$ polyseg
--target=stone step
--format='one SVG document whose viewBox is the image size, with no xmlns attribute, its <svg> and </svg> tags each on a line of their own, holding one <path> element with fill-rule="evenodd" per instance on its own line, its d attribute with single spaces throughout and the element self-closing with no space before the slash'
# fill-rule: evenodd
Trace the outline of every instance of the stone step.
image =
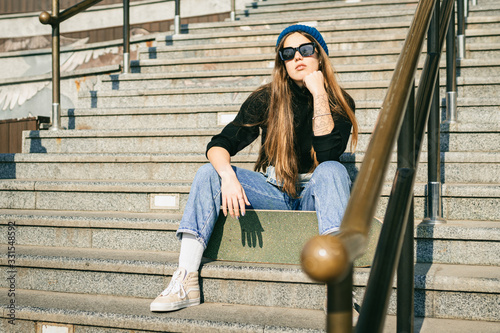
<svg viewBox="0 0 500 333">
<path fill-rule="evenodd" d="M 122 91 L 120 90 L 81 92 L 77 103 L 78 107 L 89 108 L 109 108 L 122 107 L 125 105 L 129 107 L 152 107 L 161 106 L 165 107 L 184 106 L 195 104 L 202 105 L 215 105 L 242 104 L 251 93 L 259 87 L 257 86 L 235 86 L 231 87 L 211 87 L 176 89 L 159 89 L 151 90 L 147 89 L 127 90 Z M 347 83 L 343 84 L 344 87 L 355 101 L 366 100 L 382 100 L 385 96 L 388 84 L 388 81 L 359 81 L 357 82 Z"/>
<path fill-rule="evenodd" d="M 475 43 L 474 44 L 468 43 L 466 46 L 466 58 L 471 59 L 498 59 L 500 55 L 500 44 L 490 43 L 485 44 Z"/>
<path fill-rule="evenodd" d="M 273 8 L 266 8 L 248 9 L 244 11 L 238 11 L 237 16 L 243 22 L 249 20 L 253 21 L 257 20 L 272 19 L 283 15 L 298 22 L 303 21 L 301 16 L 295 12 L 299 12 L 312 17 L 314 21 L 323 16 L 337 18 L 352 12 L 353 17 L 349 18 L 349 22 L 356 23 L 365 23 L 365 20 L 356 20 L 354 17 L 366 15 L 369 13 L 378 13 L 369 22 L 378 21 L 383 21 L 383 15 L 387 13 L 389 18 L 392 15 L 399 18 L 406 18 L 406 14 L 411 15 L 410 22 L 415 10 L 416 6 L 409 3 L 406 7 L 398 6 L 393 6 L 393 2 L 385 2 L 386 7 L 392 6 L 389 8 L 384 8 L 380 6 L 376 9 L 373 5 L 371 11 L 366 8 L 360 8 L 356 9 L 350 8 L 338 9 L 328 8 L 328 4 L 321 9 L 310 6 L 306 7 L 302 4 L 304 11 L 295 9 L 286 12 L 285 7 L 281 6 Z M 500 12 L 500 8 L 496 2 L 492 2 L 476 6 L 469 6 L 469 15 L 468 19 L 475 18 L 491 17 L 498 16 Z M 364 1 L 363 2 L 366 6 L 368 3 Z M 294 4 L 296 7 L 301 5 Z"/>
<path fill-rule="evenodd" d="M 37 153 L 107 153 L 111 152 L 132 153 L 204 153 L 207 145 L 212 136 L 219 133 L 221 129 L 184 129 L 132 130 L 93 130 L 63 131 L 56 133 L 47 131 L 25 132 L 24 152 Z M 252 153 L 258 153 L 259 143 L 255 142 L 243 151 L 239 154 Z"/>
<path fill-rule="evenodd" d="M 57 326 L 67 324 L 76 331 L 100 333 L 110 333 L 109 326 L 117 327 L 112 332 L 136 331 L 161 332 L 170 331 L 220 333 L 239 332 L 271 332 L 320 333 L 325 331 L 325 316 L 322 310 L 287 309 L 270 307 L 207 303 L 180 311 L 167 313 L 149 313 L 149 300 L 131 297 L 123 297 L 49 292 L 20 289 L 17 293 L 16 329 L 25 333 L 36 333 L 35 328 L 37 323 L 46 325 L 47 329 L 62 329 Z M 414 327 L 421 333 L 447 332 L 464 333 L 475 331 L 485 333 L 497 333 L 498 323 L 489 321 L 430 318 L 416 317 Z M 385 321 L 384 333 L 395 332 L 397 327 L 395 316 L 388 315 Z M 11 329 L 13 325 L 8 324 L 8 318 L 5 314 L 0 322 L 3 327 Z M 9 302 L 8 289 L 2 289 L 2 302 Z M 7 329 L 7 333 L 15 333 Z"/>
<path fill-rule="evenodd" d="M 260 9 L 265 10 L 276 9 L 283 9 L 292 8 L 295 10 L 297 6 L 305 9 L 310 8 L 324 7 L 329 6 L 337 8 L 348 8 L 352 10 L 367 7 L 371 8 L 372 6 L 377 5 L 381 6 L 386 9 L 390 8 L 397 5 L 405 4 L 409 5 L 416 4 L 416 1 L 397 0 L 384 3 L 379 0 L 366 0 L 361 3 L 354 1 L 337 1 L 315 0 L 303 1 L 293 0 L 289 1 L 277 0 L 272 1 L 260 2 L 252 2 L 244 4 L 246 9 Z"/>
<path fill-rule="evenodd" d="M 393 32 L 373 29 L 367 31 L 347 30 L 344 35 L 337 32 L 335 27 L 324 27 L 321 32 L 323 37 L 328 45 L 330 52 L 337 50 L 364 49 L 401 47 L 406 37 L 406 32 L 409 26 L 402 23 L 403 27 L 395 28 Z M 282 29 L 268 29 L 266 30 L 252 31 L 234 31 L 200 34 L 185 34 L 161 36 L 156 39 L 157 45 L 180 46 L 216 44 L 243 43 L 260 41 L 274 46 L 277 38 Z"/>
<path fill-rule="evenodd" d="M 201 60 L 207 57 L 212 58 L 230 56 L 243 56 L 265 54 L 274 54 L 275 50 L 275 42 L 271 41 L 252 41 L 251 42 L 237 43 L 192 45 L 176 46 L 158 46 L 138 49 L 138 54 L 139 60 L 158 59 L 189 59 L 193 58 Z M 362 50 L 364 49 L 341 50 L 337 44 L 328 43 L 329 50 L 333 50 L 329 56 L 334 64 L 360 64 L 373 63 L 396 62 L 401 50 L 401 47 L 379 49 L 375 48 Z"/>
<path fill-rule="evenodd" d="M 289 25 L 305 23 L 316 26 L 320 31 L 325 26 L 336 26 L 340 30 L 347 26 L 352 25 L 380 24 L 383 25 L 388 23 L 388 17 L 393 22 L 406 21 L 408 27 L 415 12 L 413 8 L 394 10 L 386 7 L 383 12 L 374 11 L 358 12 L 354 14 L 350 12 L 340 13 L 336 13 L 326 16 L 308 15 L 307 11 L 302 11 L 299 16 L 293 12 L 263 19 L 252 19 L 252 17 L 240 17 L 235 21 L 199 23 L 191 23 L 181 25 L 181 34 L 192 34 L 231 31 L 242 31 L 272 29 L 283 29 Z M 169 30 L 173 31 L 173 24 Z"/>
<path fill-rule="evenodd" d="M 89 91 L 80 91 L 77 104 L 79 108 L 119 108 L 124 106 L 137 108 L 162 106 L 166 107 L 185 106 L 195 104 L 206 106 L 215 105 L 242 104 L 251 93 L 261 85 L 248 85 L 256 81 L 267 82 L 265 75 L 261 78 L 252 78 L 245 84 L 245 79 L 241 79 L 228 77 L 228 81 L 237 82 L 241 84 L 226 84 L 207 86 L 208 81 L 193 87 L 170 88 L 170 87 L 154 89 L 147 87 L 152 86 L 164 86 L 169 84 L 167 79 L 165 84 L 162 80 L 153 80 L 141 85 L 141 89 Z M 341 82 L 342 85 L 355 101 L 377 101 L 384 100 L 390 80 L 367 80 L 365 81 L 351 81 Z M 497 91 L 499 82 L 498 78 L 489 78 L 475 77 L 477 78 L 460 80 L 458 88 L 460 97 L 483 97 L 496 96 L 490 92 Z M 442 96 L 445 96 L 445 79 L 441 80 Z M 489 71 L 493 76 L 497 70 L 500 74 L 500 66 Z M 392 76 L 392 70 L 386 70 L 386 76 Z M 461 73 L 469 73 L 465 67 L 461 69 Z M 485 76 L 486 67 L 479 72 Z M 371 75 L 368 73 L 361 73 L 359 77 Z M 477 69 L 472 68 L 472 72 L 478 72 Z M 190 82 L 186 80 L 183 84 Z"/>
<path fill-rule="evenodd" d="M 247 75 L 253 71 L 261 70 L 258 75 L 270 74 L 274 65 L 275 53 L 268 53 L 256 54 L 252 54 L 187 58 L 149 59 L 132 62 L 132 72 L 142 74 L 163 72 L 181 76 L 191 74 L 182 72 L 201 72 L 195 76 L 206 76 L 209 72 L 216 71 L 214 75 L 225 72 L 231 72 L 235 75 Z M 345 75 L 345 73 L 370 72 L 394 70 L 397 59 L 400 55 L 396 53 L 381 62 L 376 62 L 381 51 L 375 50 L 374 57 L 363 55 L 364 60 L 357 64 L 352 64 L 357 59 L 352 59 L 344 58 L 348 64 L 336 63 L 334 58 L 330 59 L 336 70 L 340 76 Z M 358 53 L 358 50 L 342 52 L 346 55 Z M 345 76 L 343 80 L 356 80 Z M 136 76 L 128 74 L 127 77 L 131 77 Z M 381 78 L 377 77 L 372 80 L 380 79 Z M 389 63 L 389 59 L 394 60 Z M 391 77 L 383 77 L 383 79 Z"/>
<path fill-rule="evenodd" d="M 266 19 L 254 19 L 242 18 L 241 20 L 212 23 L 202 23 L 181 25 L 181 34 L 188 34 L 192 35 L 201 34 L 208 34 L 234 32 L 238 31 L 243 32 L 254 31 L 256 34 L 269 29 L 276 30 L 282 30 L 292 24 L 306 24 L 316 27 L 319 31 L 333 27 L 335 27 L 338 36 L 347 35 L 348 31 L 365 32 L 369 32 L 372 30 L 377 30 L 382 33 L 394 31 L 402 27 L 408 28 L 411 22 L 414 11 L 408 10 L 390 11 L 382 13 L 374 12 L 363 12 L 356 16 L 352 13 L 340 13 L 334 16 L 321 16 L 309 15 L 305 12 L 299 16 L 293 14 L 289 16 L 284 14 Z M 390 22 L 386 19 L 390 17 Z M 171 31 L 174 30 L 172 24 Z"/>
<path fill-rule="evenodd" d="M 219 59 L 213 62 L 209 59 L 196 59 L 190 65 L 188 60 L 183 64 L 179 61 L 145 61 L 140 66 L 140 73 L 132 74 L 113 75 L 102 78 L 102 85 L 98 86 L 93 90 L 132 90 L 138 87 L 150 89 L 205 87 L 258 86 L 271 80 L 272 68 L 260 67 L 240 69 L 253 61 L 247 56 L 229 59 Z M 391 80 L 396 63 L 386 63 L 382 64 L 350 65 L 335 65 L 338 76 L 338 80 L 343 83 L 352 83 L 362 81 Z M 482 71 L 485 75 L 499 69 L 492 64 Z M 464 66 L 462 75 L 467 75 L 468 68 Z M 177 66 L 181 67 L 177 73 L 173 71 Z M 207 70 L 206 65 L 214 67 L 212 70 Z M 244 63 L 239 63 L 240 59 Z"/>
<path fill-rule="evenodd" d="M 135 297 L 153 299 L 167 286 L 170 277 L 177 267 L 178 253 L 150 251 L 117 251 L 101 249 L 79 249 L 55 247 L 27 246 L 18 245 L 16 249 L 16 267 L 18 274 L 17 284 L 24 289 L 91 294 Z M 205 303 L 228 303 L 246 305 L 322 310 L 324 306 L 325 288 L 323 284 L 313 282 L 302 271 L 299 265 L 244 263 L 202 260 L 201 285 Z M 237 293 L 229 293 L 232 288 L 237 288 L 245 292 Z M 6 288 L 8 281 L 1 281 L 0 287 Z M 73 279 L 78 279 L 79 283 L 72 283 Z M 366 274 L 366 268 L 361 274 Z M 39 278 L 33 279 L 38 274 Z"/>
<path fill-rule="evenodd" d="M 272 3 L 266 4 L 259 2 L 254 2 L 251 7 L 241 10 L 236 11 L 237 17 L 247 17 L 258 18 L 273 17 L 281 15 L 292 15 L 297 16 L 298 13 L 305 12 L 309 15 L 313 15 L 322 16 L 320 15 L 331 16 L 337 14 L 348 13 L 382 12 L 386 10 L 392 11 L 405 10 L 410 8 L 415 9 L 416 5 L 416 1 L 364 1 L 360 2 L 344 3 L 336 1 L 322 1 L 311 3 L 282 3 L 275 5 Z"/>
<path fill-rule="evenodd" d="M 496 248 L 500 247 L 500 223 L 489 221 L 482 222 L 478 221 L 447 221 L 447 224 L 434 225 L 430 225 L 423 223 L 416 223 L 417 227 L 415 231 L 415 257 L 417 262 L 426 263 L 438 263 L 464 265 L 489 265 L 500 266 L 500 261 L 498 257 Z"/>
<path fill-rule="evenodd" d="M 35 210 L 102 211 L 149 213 L 157 212 L 174 213 L 182 213 L 186 203 L 191 183 L 187 181 L 144 181 L 64 180 L 22 180 L 10 179 L 0 181 L 0 207 L 8 209 Z M 450 220 L 500 221 L 500 216 L 497 208 L 500 203 L 500 188 L 498 184 L 458 184 L 446 183 L 442 185 L 443 218 Z M 425 215 L 425 192 L 426 184 L 419 183 L 415 185 L 415 219 L 422 219 Z M 386 183 L 381 194 L 381 198 L 378 205 L 376 216 L 384 216 L 388 198 L 392 184 Z"/>
<path fill-rule="evenodd" d="M 164 72 L 173 76 L 178 75 L 184 75 L 189 78 L 206 77 L 211 74 L 215 76 L 229 72 L 233 75 L 248 75 L 254 72 L 258 75 L 270 74 L 274 65 L 275 53 L 269 53 L 203 57 L 180 58 L 148 59 L 132 62 L 132 69 L 136 75 L 126 74 L 110 76 L 115 80 L 122 77 L 134 78 L 140 74 L 160 75 Z M 393 48 L 393 56 L 381 62 L 366 60 L 359 63 L 337 63 L 335 56 L 329 59 L 343 81 L 355 81 L 360 79 L 350 78 L 345 74 L 352 73 L 375 72 L 387 71 L 392 73 L 399 57 L 399 51 Z M 500 66 L 498 59 L 486 57 L 482 58 L 462 59 L 456 65 L 463 71 L 458 73 L 458 76 L 465 76 L 469 75 L 489 77 L 490 75 L 480 75 L 492 71 L 498 71 Z M 497 52 L 500 48 L 500 44 L 487 45 L 481 44 L 472 44 L 468 46 L 469 52 Z M 360 52 L 357 50 L 342 51 L 342 57 L 347 57 L 351 54 L 357 56 Z M 387 53 L 377 49 L 369 53 L 378 56 L 387 57 Z M 444 53 L 439 64 L 442 69 L 446 68 L 446 58 Z M 419 61 L 418 69 L 423 68 L 425 57 L 425 52 Z M 390 79 L 391 75 L 382 77 L 377 76 L 371 80 Z M 396 59 L 391 61 L 388 59 Z"/>
<path fill-rule="evenodd" d="M 104 92 L 129 90 L 137 91 L 138 86 L 143 90 L 183 89 L 216 87 L 220 88 L 237 87 L 257 87 L 271 81 L 272 68 L 238 69 L 224 69 L 224 67 L 240 67 L 237 62 L 226 63 L 220 59 L 218 64 L 212 63 L 214 70 L 205 70 L 203 61 L 197 61 L 191 65 L 182 65 L 178 62 L 172 61 L 160 61 L 141 65 L 141 70 L 144 69 L 144 74 L 126 74 L 105 76 L 101 78 L 100 83 L 94 87 L 94 91 Z M 347 89 L 359 89 L 376 86 L 382 86 L 387 87 L 393 75 L 397 63 L 386 63 L 382 64 L 350 65 L 339 65 L 335 66 L 339 83 Z M 465 91 L 460 93 L 460 97 L 467 97 L 467 94 L 478 97 L 478 90 L 476 86 L 487 85 L 497 90 L 498 80 L 495 74 L 500 74 L 500 61 L 481 59 L 464 59 L 458 71 L 457 83 L 459 90 L 463 87 Z M 443 59 L 440 74 L 440 87 L 446 87 L 446 65 Z M 79 97 L 99 98 L 99 93 L 81 91 Z M 191 71 L 173 72 L 171 69 L 176 67 L 176 62 L 180 66 Z M 416 75 L 417 85 L 420 77 L 423 60 Z M 489 91 L 484 91 L 484 95 L 490 95 Z M 197 66 L 200 70 L 192 71 Z M 161 68 L 161 72 L 155 70 Z M 484 90 L 485 87 L 478 87 Z"/>
<path fill-rule="evenodd" d="M 174 107 L 124 108 L 105 108 L 75 109 L 63 110 L 61 120 L 63 126 L 68 129 L 103 129 L 122 128 L 120 129 L 155 128 L 202 128 L 207 126 L 213 128 L 221 128 L 234 119 L 241 105 L 239 104 L 219 106 L 221 105 L 207 106 L 191 105 L 184 107 Z"/>
<path fill-rule="evenodd" d="M 214 128 L 220 128 L 234 119 L 241 105 L 236 104 L 222 106 L 218 105 L 208 106 L 191 105 L 184 107 L 164 107 L 126 108 L 92 108 L 86 109 L 82 108 L 62 110 L 62 127 L 69 129 L 123 129 L 186 128 L 190 127 L 197 128 L 209 127 Z M 480 98 L 463 98 L 459 97 L 457 101 L 458 118 L 462 123 L 466 123 L 470 126 L 488 124 L 494 125 L 500 123 L 500 115 L 499 111 L 500 100 L 490 99 L 485 105 L 485 100 Z M 383 101 L 356 101 L 356 115 L 359 125 L 363 127 L 371 126 L 376 123 L 377 117 Z M 442 114 L 445 115 L 445 102 L 443 98 L 442 107 Z M 478 112 L 482 113 L 481 117 L 477 117 Z M 464 81 L 460 77 L 459 82 Z"/>
<path fill-rule="evenodd" d="M 338 49 L 368 49 L 388 47 L 401 47 L 406 37 L 406 33 L 409 27 L 407 22 L 400 22 L 400 27 L 396 27 L 392 29 L 368 29 L 367 31 L 357 30 L 346 30 L 344 35 L 335 29 L 335 27 L 327 26 L 321 29 L 322 35 L 328 45 L 332 44 L 330 51 L 334 51 Z M 191 45 L 229 43 L 237 43 L 257 41 L 265 41 L 275 44 L 277 37 L 280 33 L 282 29 L 266 29 L 268 30 L 250 31 L 234 31 L 199 34 L 185 34 L 161 36 L 157 38 L 157 45 Z M 500 30 L 496 28 L 488 28 L 486 29 L 468 29 L 466 34 L 467 38 L 467 42 L 476 43 L 500 43 Z"/>
<path fill-rule="evenodd" d="M 174 129 L 161 129 L 115 130 L 74 130 L 52 131 L 23 131 L 24 142 L 23 147 L 23 153 L 173 153 L 204 153 L 207 145 L 213 135 L 220 133 L 220 128 Z M 441 151 L 464 152 L 500 152 L 500 145 L 498 124 L 485 124 L 481 125 L 475 124 L 458 123 L 442 127 L 441 138 Z M 371 135 L 371 128 L 360 128 L 357 150 L 365 151 Z M 239 154 L 257 153 L 261 143 L 256 140 Z M 422 146 L 426 148 L 426 138 Z"/>
<path fill-rule="evenodd" d="M 172 45 L 166 46 L 157 46 L 146 48 L 142 48 L 138 50 L 138 60 L 159 59 L 187 59 L 194 58 L 202 60 L 207 57 L 214 58 L 224 56 L 236 56 L 262 54 L 274 54 L 275 50 L 275 41 L 250 41 L 250 42 L 190 45 L 176 46 Z M 343 43 L 332 43 L 327 41 L 330 52 L 330 57 L 334 65 L 396 62 L 399 56 L 401 50 L 401 46 L 389 48 L 370 48 L 372 49 L 353 48 Z M 500 43 L 472 43 L 467 40 L 466 47 L 466 54 L 467 58 L 475 58 L 498 59 L 492 56 L 500 52 Z M 423 48 L 424 55 L 426 50 L 426 44 Z"/>
<path fill-rule="evenodd" d="M 36 323 L 43 323 L 47 325 L 47 329 L 55 329 L 61 330 L 57 323 L 71 324 L 79 332 L 107 333 L 112 332 L 205 332 L 209 333 L 254 332 L 276 332 L 319 333 L 324 332 L 325 313 L 320 310 L 290 309 L 275 307 L 241 305 L 231 304 L 205 303 L 199 306 L 168 313 L 153 313 L 148 310 L 151 300 L 133 297 L 123 297 L 100 295 L 88 295 L 76 293 L 68 293 L 36 291 L 22 289 L 17 291 L 16 328 L 21 329 L 15 332 L 35 333 Z M 3 319 L 1 323 L 6 327 L 12 326 L 7 323 L 7 319 Z M 2 301 L 10 302 L 6 295 L 2 296 Z M 7 295 L 7 288 L 2 290 Z M 115 327 L 111 332 L 109 326 Z"/>
<path fill-rule="evenodd" d="M 18 154 L 14 155 L 0 154 L 0 179 L 78 180 L 122 180 L 125 174 L 130 181 L 160 181 L 193 179 L 198 168 L 208 162 L 204 154 L 97 154 L 93 153 L 77 154 Z M 500 152 L 442 152 L 441 157 L 441 183 L 500 183 Z M 348 170 L 354 180 L 364 158 L 363 151 L 353 154 L 345 154 L 340 158 Z M 232 165 L 247 169 L 252 170 L 258 155 L 237 155 L 231 159 Z M 427 179 L 427 153 L 421 155 L 416 181 L 425 183 Z M 392 162 L 386 175 L 386 182 L 392 182 L 395 173 L 397 159 L 395 153 L 392 158 Z"/>
<path fill-rule="evenodd" d="M 483 74 L 485 73 L 477 67 L 467 73 L 467 77 L 464 77 L 463 80 L 457 80 L 457 95 L 463 98 L 472 98 L 480 96 L 488 97 L 491 96 L 496 96 L 500 88 L 500 79 L 494 74 L 496 71 L 500 71 L 500 67 L 496 68 L 492 71 L 492 77 L 489 78 L 485 77 L 474 77 L 473 74 L 475 72 L 480 72 Z M 445 92 L 446 90 L 444 83 L 441 90 L 441 96 L 446 96 Z M 467 69 L 460 69 L 459 71 L 463 72 L 467 71 Z"/>
<path fill-rule="evenodd" d="M 49 246 L 114 250 L 155 251 L 179 252 L 180 243 L 174 236 L 181 218 L 180 214 L 96 212 L 40 211 L 25 211 L 2 209 L 0 217 L 0 229 L 4 230 L 3 234 L 6 238 L 9 222 L 16 225 L 16 244 L 22 246 Z M 445 224 L 437 225 L 426 225 L 417 220 L 415 224 L 415 259 L 421 263 L 434 263 L 500 266 L 497 249 L 500 243 L 500 222 L 462 221 L 449 221 Z M 8 239 L 2 238 L 0 243 L 6 243 Z"/>
<path fill-rule="evenodd" d="M 233 30 L 223 33 L 223 37 L 242 35 L 262 34 L 269 37 L 248 41 L 239 41 L 235 43 L 224 43 L 221 38 L 214 42 L 202 44 L 198 41 L 192 45 L 185 45 L 185 42 L 192 38 L 197 41 L 196 34 L 191 34 L 176 36 L 166 36 L 158 38 L 159 45 L 167 41 L 168 46 L 159 46 L 139 49 L 139 59 L 144 59 L 204 57 L 215 57 L 223 55 L 248 55 L 249 49 L 258 54 L 266 53 L 270 54 L 274 53 L 275 39 L 281 30 L 262 30 L 252 31 L 246 28 L 240 32 Z M 382 35 L 377 38 L 377 44 L 373 45 L 365 38 L 366 32 L 346 29 L 346 31 L 351 38 L 345 39 L 340 32 L 329 32 L 332 28 L 330 24 L 318 29 L 326 31 L 325 38 L 332 56 L 337 62 L 345 59 L 344 54 L 350 50 L 361 52 L 361 57 L 365 53 L 369 54 L 377 51 L 377 46 L 385 51 L 391 46 L 381 47 L 386 41 L 393 44 L 398 53 L 401 48 L 404 35 L 387 34 L 386 38 Z M 488 26 L 482 27 L 478 25 L 470 27 L 466 32 L 466 47 L 469 48 L 469 44 L 481 42 L 482 37 L 487 45 L 495 44 L 494 39 L 498 37 L 499 29 L 494 26 Z M 409 27 L 409 22 L 405 21 L 390 24 L 394 26 Z M 376 57 L 377 62 L 385 61 L 383 57 Z M 183 40 L 183 45 L 174 46 Z M 492 21 L 487 16 L 484 21 Z M 202 34 L 209 37 L 215 34 Z M 395 39 L 402 42 L 394 44 Z M 381 32 L 367 27 L 368 30 Z M 481 17 L 474 21 L 481 22 Z M 350 59 L 354 57 L 347 53 Z M 357 29 L 358 25 L 351 28 Z M 333 38 L 327 38 L 330 34 Z M 358 62 L 357 58 L 352 60 Z M 274 32 L 274 40 L 272 37 Z"/>
<path fill-rule="evenodd" d="M 486 28 L 484 29 L 467 29 L 466 36 L 466 43 L 494 43 L 496 44 L 500 42 L 500 28 Z M 500 14 L 500 9 L 499 9 L 497 14 Z"/>
<path fill-rule="evenodd" d="M 16 225 L 16 245 L 81 248 L 113 250 L 150 251 L 159 251 L 178 252 L 180 248 L 180 243 L 175 236 L 182 214 L 158 213 L 99 212 L 95 211 L 86 212 L 62 211 L 25 210 L 13 210 L 1 209 L 0 222 L 1 227 L 7 232 L 9 222 Z M 2 243 L 7 240 L 2 238 Z"/>
<path fill-rule="evenodd" d="M 102 296 L 120 296 L 152 299 L 165 287 L 176 266 L 177 255 L 172 253 L 148 251 L 123 251 L 80 249 L 27 246 L 16 246 L 17 285 L 23 289 L 84 294 L 98 294 Z M 278 307 L 293 309 L 321 310 L 324 306 L 325 288 L 323 284 L 315 283 L 305 276 L 298 265 L 257 264 L 215 261 L 204 261 L 201 270 L 201 287 L 205 303 L 226 303 L 257 306 Z M 416 302 L 415 307 L 415 316 L 461 318 L 479 320 L 500 321 L 499 313 L 494 311 L 500 290 L 499 267 L 491 266 L 436 264 L 423 264 L 417 263 L 415 271 Z M 369 268 L 357 268 L 354 276 L 355 298 L 360 304 L 369 273 Z M 389 314 L 394 314 L 394 304 L 389 307 Z M 7 288 L 7 280 L 0 283 L 0 287 Z M 241 290 L 241 293 L 230 293 L 229 290 Z M 447 307 L 442 305 L 448 303 L 457 304 Z M 481 303 L 472 301 L 481 298 Z M 478 311 L 488 308 L 492 311 Z"/>
<path fill-rule="evenodd" d="M 477 15 L 480 13 L 474 13 L 474 11 L 472 11 L 472 12 L 466 20 L 466 29 L 475 29 L 500 28 L 500 18 L 495 16 L 481 16 Z"/>
<path fill-rule="evenodd" d="M 499 16 L 500 14 L 500 7 L 498 3 L 499 2 L 491 1 L 486 1 L 484 2 L 478 1 L 478 4 L 475 6 L 470 6 L 469 9 L 469 16 L 471 17 L 480 16 L 484 17 L 485 16 Z"/>
</svg>

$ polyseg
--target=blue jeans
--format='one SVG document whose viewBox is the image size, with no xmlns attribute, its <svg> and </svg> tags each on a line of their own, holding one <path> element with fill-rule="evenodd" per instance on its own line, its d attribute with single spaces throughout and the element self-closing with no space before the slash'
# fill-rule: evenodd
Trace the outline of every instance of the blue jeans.
<svg viewBox="0 0 500 333">
<path fill-rule="evenodd" d="M 346 169 L 340 162 L 328 161 L 320 164 L 314 171 L 309 181 L 300 188 L 299 198 L 293 198 L 281 190 L 276 184 L 273 168 L 267 170 L 266 174 L 235 167 L 233 167 L 237 177 L 242 186 L 251 205 L 246 207 L 250 209 L 317 211 L 319 234 L 329 234 L 339 229 L 350 194 L 351 181 Z M 193 235 L 206 247 L 221 210 L 221 178 L 209 162 L 198 170 L 193 182 L 181 222 L 177 232 L 179 238 L 183 232 Z"/>
</svg>

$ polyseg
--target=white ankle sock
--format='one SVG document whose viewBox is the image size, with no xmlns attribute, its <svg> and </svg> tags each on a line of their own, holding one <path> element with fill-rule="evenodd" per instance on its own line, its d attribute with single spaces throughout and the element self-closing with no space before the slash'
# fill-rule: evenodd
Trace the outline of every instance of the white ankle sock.
<svg viewBox="0 0 500 333">
<path fill-rule="evenodd" d="M 179 258 L 179 267 L 182 267 L 186 269 L 187 273 L 194 272 L 198 271 L 201 261 L 204 250 L 202 243 L 198 241 L 194 235 L 186 233 L 183 233 L 182 236 L 180 253 Z"/>
</svg>

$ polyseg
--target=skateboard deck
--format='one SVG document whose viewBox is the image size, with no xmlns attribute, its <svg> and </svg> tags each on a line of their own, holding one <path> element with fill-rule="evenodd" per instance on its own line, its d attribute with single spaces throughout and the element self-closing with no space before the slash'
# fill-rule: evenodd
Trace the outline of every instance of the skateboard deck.
<svg viewBox="0 0 500 333">
<path fill-rule="evenodd" d="M 316 212 L 306 211 L 247 210 L 245 216 L 238 219 L 220 215 L 203 257 L 212 259 L 245 262 L 300 264 L 300 254 L 305 243 L 311 238 L 318 235 L 318 225 Z M 367 267 L 372 263 L 382 224 L 379 219 L 374 218 L 370 232 L 368 244 L 364 255 L 357 259 L 354 264 L 355 267 Z"/>
</svg>

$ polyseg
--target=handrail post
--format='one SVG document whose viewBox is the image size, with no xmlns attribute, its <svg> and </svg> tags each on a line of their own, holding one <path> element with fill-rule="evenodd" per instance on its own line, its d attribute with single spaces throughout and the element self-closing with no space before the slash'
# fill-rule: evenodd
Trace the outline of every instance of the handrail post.
<svg viewBox="0 0 500 333">
<path fill-rule="evenodd" d="M 130 11 L 129 0 L 123 0 L 123 57 L 123 73 L 130 73 L 130 17 L 129 15 Z"/>
<path fill-rule="evenodd" d="M 441 185 L 440 178 L 441 174 L 440 169 L 440 98 L 439 93 L 440 87 L 439 82 L 439 71 L 438 71 L 432 99 L 428 122 L 428 177 L 427 200 L 427 216 L 424 220 L 424 223 L 434 224 L 441 223 L 445 223 L 441 216 Z M 439 55 L 440 51 L 440 47 L 439 42 L 440 38 L 439 33 L 439 20 L 440 6 L 438 0 L 436 5 L 430 25 L 427 39 L 428 43 L 427 50 L 428 54 L 434 54 Z"/>
<path fill-rule="evenodd" d="M 458 60 L 465 59 L 465 42 L 466 44 L 465 35 L 465 5 L 464 1 L 460 0 L 458 1 L 457 2 L 457 20 L 458 18 L 457 27 L 458 28 L 457 35 L 457 48 L 458 54 L 457 58 Z"/>
<path fill-rule="evenodd" d="M 61 130 L 61 116 L 60 93 L 60 30 L 59 28 L 60 24 L 58 19 L 59 15 L 59 0 L 52 0 L 52 11 L 51 16 L 56 18 L 55 22 L 51 23 L 52 29 L 52 122 L 50 130 Z"/>
<path fill-rule="evenodd" d="M 235 21 L 236 20 L 235 7 L 235 0 L 231 0 L 231 8 L 230 17 L 231 21 Z"/>
<path fill-rule="evenodd" d="M 408 218 L 410 203 L 413 196 L 412 191 L 414 183 L 415 169 L 401 168 L 397 170 L 382 227 L 364 297 L 359 318 L 356 327 L 356 333 L 382 333 L 386 317 L 385 315 L 389 302 L 389 297 L 392 291 L 393 279 L 396 269 L 396 263 L 399 262 L 403 240 L 402 234 L 406 229 L 406 222 Z"/>
<path fill-rule="evenodd" d="M 406 229 L 404 232 L 404 238 L 397 270 L 397 332 L 414 333 L 414 212 L 413 199 L 412 197 L 406 224 Z M 410 96 L 398 139 L 397 150 L 397 168 L 401 168 L 416 169 L 414 148 L 415 134 L 415 82 L 414 80 L 411 90 Z"/>
<path fill-rule="evenodd" d="M 463 0 L 464 4 L 464 16 L 465 18 L 469 16 L 469 0 Z"/>
<path fill-rule="evenodd" d="M 175 7 L 174 26 L 174 33 L 175 35 L 179 35 L 180 33 L 180 0 L 175 0 Z"/>
<path fill-rule="evenodd" d="M 326 327 L 328 333 L 340 332 L 343 333 L 352 333 L 352 295 L 353 273 L 352 265 L 347 275 L 341 282 L 331 282 L 327 283 L 327 323 Z"/>
<path fill-rule="evenodd" d="M 455 8 L 453 3 L 453 7 L 449 26 L 447 34 L 446 47 L 446 60 L 447 76 L 447 80 L 446 87 L 447 85 L 446 106 L 446 124 L 455 123 L 458 121 L 457 108 L 457 95 L 456 72 L 456 55 L 455 32 Z"/>
</svg>

